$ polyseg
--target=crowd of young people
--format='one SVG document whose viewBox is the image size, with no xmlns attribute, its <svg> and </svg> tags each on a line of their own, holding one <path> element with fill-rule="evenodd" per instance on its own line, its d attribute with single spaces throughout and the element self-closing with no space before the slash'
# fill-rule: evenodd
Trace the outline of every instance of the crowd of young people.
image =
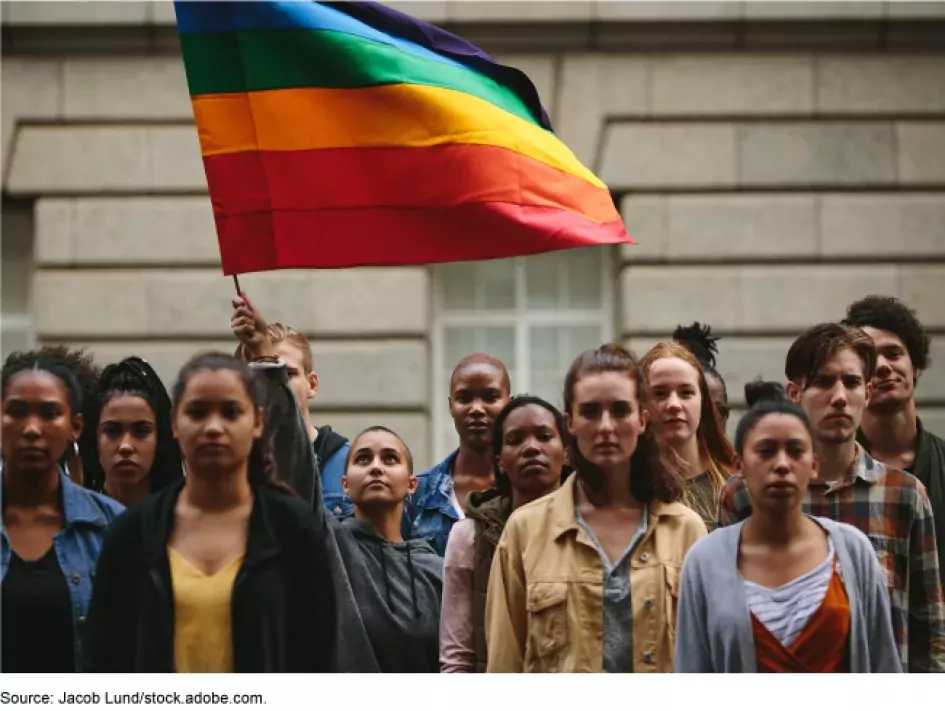
<svg viewBox="0 0 945 711">
<path fill-rule="evenodd" d="M 945 442 L 925 429 L 915 412 L 915 385 L 929 364 L 929 338 L 909 307 L 890 297 L 868 297 L 851 305 L 843 322 L 816 325 L 800 335 L 786 354 L 786 384 L 756 382 L 746 388 L 750 409 L 738 424 L 734 445 L 724 435 L 730 406 L 711 331 L 696 322 L 639 358 L 612 343 L 578 355 L 563 380 L 562 411 L 544 399 L 514 392 L 506 366 L 488 354 L 469 354 L 453 370 L 448 398 L 459 447 L 440 463 L 418 475 L 408 443 L 380 423 L 348 440 L 326 426 L 315 427 L 309 406 L 320 386 L 308 340 L 287 326 L 268 323 L 244 294 L 233 300 L 234 353 L 199 353 L 183 366 L 170 394 L 146 361 L 133 355 L 99 372 L 87 354 L 56 346 L 10 356 L 2 371 L 2 672 L 907 672 L 945 671 L 945 603 L 942 586 L 945 515 Z"/>
</svg>

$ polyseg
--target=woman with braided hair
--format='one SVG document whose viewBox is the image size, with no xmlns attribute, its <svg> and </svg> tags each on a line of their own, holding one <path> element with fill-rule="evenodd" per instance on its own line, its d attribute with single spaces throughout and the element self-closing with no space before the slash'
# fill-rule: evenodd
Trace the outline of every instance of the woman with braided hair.
<svg viewBox="0 0 945 711">
<path fill-rule="evenodd" d="M 96 398 L 84 411 L 85 427 L 80 443 L 86 488 L 105 493 L 128 507 L 184 477 L 180 451 L 171 429 L 171 401 L 160 379 L 148 363 L 138 357 L 130 357 L 106 367 L 99 379 Z"/>
<path fill-rule="evenodd" d="M 181 370 L 174 388 L 171 423 L 187 468 L 187 477 L 153 495 L 118 519 L 107 535 L 99 558 L 84 640 L 85 670 L 95 673 L 141 672 L 146 673 L 323 673 L 331 670 L 335 641 L 335 601 L 327 555 L 328 537 L 312 517 L 309 505 L 280 483 L 272 452 L 280 443 L 264 432 L 267 420 L 274 412 L 291 411 L 299 427 L 302 421 L 283 366 L 251 368 L 228 354 L 213 352 L 194 356 Z M 310 442 L 301 440 L 302 452 L 312 457 Z"/>
<path fill-rule="evenodd" d="M 678 326 L 672 335 L 672 340 L 683 346 L 695 356 L 704 371 L 713 403 L 714 403 L 721 419 L 723 427 L 727 424 L 729 413 L 729 408 L 726 385 L 723 378 L 716 368 L 716 356 L 719 352 L 716 344 L 719 339 L 711 335 L 711 327 L 694 321 L 690 326 Z"/>
</svg>

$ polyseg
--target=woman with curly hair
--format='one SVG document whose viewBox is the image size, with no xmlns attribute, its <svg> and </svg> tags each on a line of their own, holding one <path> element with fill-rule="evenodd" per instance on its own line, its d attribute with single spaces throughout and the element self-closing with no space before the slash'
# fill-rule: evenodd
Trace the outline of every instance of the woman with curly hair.
<svg viewBox="0 0 945 711">
<path fill-rule="evenodd" d="M 86 488 L 105 493 L 128 507 L 137 503 L 184 477 L 179 447 L 171 432 L 171 401 L 161 381 L 148 363 L 138 357 L 130 357 L 106 367 L 99 378 L 96 398 L 84 409 L 85 425 L 80 444 Z"/>
</svg>

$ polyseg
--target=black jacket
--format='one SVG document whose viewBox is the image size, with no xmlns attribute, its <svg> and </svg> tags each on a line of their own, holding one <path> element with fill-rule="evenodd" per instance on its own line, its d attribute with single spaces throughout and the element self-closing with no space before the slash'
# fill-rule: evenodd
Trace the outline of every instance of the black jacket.
<svg viewBox="0 0 945 711">
<path fill-rule="evenodd" d="M 234 583 L 232 605 L 234 672 L 330 672 L 334 647 L 334 597 L 329 579 L 326 540 L 305 502 L 268 487 L 255 488 L 246 554 Z M 88 672 L 174 672 L 174 602 L 166 547 L 171 531 L 175 503 L 182 488 L 182 482 L 154 496 L 120 517 L 109 529 L 97 568 L 90 610 L 85 628 L 84 655 Z"/>
</svg>

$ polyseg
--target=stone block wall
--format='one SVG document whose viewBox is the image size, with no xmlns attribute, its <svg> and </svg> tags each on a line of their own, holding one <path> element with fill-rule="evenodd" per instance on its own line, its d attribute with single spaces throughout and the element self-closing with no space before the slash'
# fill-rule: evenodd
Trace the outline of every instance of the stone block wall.
<svg viewBox="0 0 945 711">
<path fill-rule="evenodd" d="M 933 366 L 918 388 L 922 411 L 932 429 L 945 434 L 945 43 L 931 42 L 941 32 L 945 3 L 751 3 L 727 2 L 597 3 L 404 3 L 395 5 L 455 28 L 530 74 L 546 102 L 561 138 L 611 185 L 637 246 L 618 251 L 615 332 L 639 351 L 667 335 L 677 323 L 698 319 L 712 324 L 722 337 L 720 366 L 737 405 L 744 382 L 758 375 L 780 378 L 786 347 L 799 330 L 815 321 L 840 318 L 847 303 L 869 292 L 894 293 L 912 304 L 935 335 Z M 168 2 L 71 3 L 4 3 L 1 152 L 4 197 L 31 206 L 32 220 L 10 222 L 33 231 L 32 311 L 37 342 L 64 340 L 92 348 L 104 363 L 134 352 L 149 358 L 168 381 L 186 357 L 200 348 L 233 348 L 227 329 L 232 282 L 222 277 L 184 74 L 173 36 L 173 15 Z M 346 433 L 382 421 L 402 430 L 422 466 L 429 463 L 432 394 L 428 374 L 432 287 L 428 268 L 314 273 L 284 272 L 243 276 L 242 285 L 272 319 L 294 324 L 312 338 L 322 389 L 316 404 L 317 419 Z"/>
</svg>

